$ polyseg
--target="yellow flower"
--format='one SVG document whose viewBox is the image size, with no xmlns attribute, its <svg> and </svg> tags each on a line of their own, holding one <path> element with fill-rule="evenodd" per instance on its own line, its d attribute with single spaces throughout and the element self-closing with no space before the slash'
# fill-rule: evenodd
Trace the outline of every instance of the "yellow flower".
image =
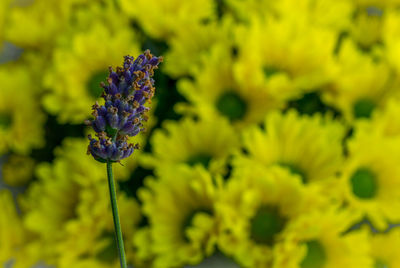
<svg viewBox="0 0 400 268">
<path fill-rule="evenodd" d="M 84 0 L 75 0 L 57 1 L 52 0 L 48 1 L 23 1 L 24 4 L 13 3 L 12 7 L 8 8 L 9 18 L 6 29 L 6 39 L 13 43 L 23 47 L 41 49 L 47 48 L 54 43 L 55 37 L 63 33 L 69 21 L 71 15 L 76 11 L 76 7 L 80 4 L 84 4 L 90 1 Z"/>
<path fill-rule="evenodd" d="M 58 267 L 77 267 L 86 263 L 101 263 L 97 267 L 109 267 L 109 265 L 118 266 L 118 255 L 115 247 L 113 221 L 110 210 L 108 187 L 106 179 L 105 165 L 98 163 L 84 154 L 84 146 L 81 146 L 81 140 L 67 139 L 63 147 L 56 150 L 56 157 L 53 164 L 47 163 L 40 163 L 36 169 L 38 180 L 30 186 L 27 194 L 22 201 L 22 207 L 25 214 L 24 221 L 25 226 L 37 237 L 36 241 L 42 244 L 42 254 L 45 261 Z M 132 237 L 140 218 L 139 207 L 135 200 L 128 198 L 123 194 L 119 194 L 118 202 L 121 215 L 123 233 L 127 242 Z M 126 243 L 126 249 L 129 262 L 133 263 L 135 258 L 132 243 Z M 86 157 L 89 161 L 85 161 Z"/>
<path fill-rule="evenodd" d="M 90 107 L 100 96 L 103 89 L 99 86 L 100 82 L 105 81 L 108 74 L 108 68 L 110 65 L 115 66 L 122 60 L 122 56 L 127 54 L 136 55 L 139 50 L 138 45 L 135 41 L 134 32 L 127 27 L 128 23 L 127 20 L 111 10 L 104 10 L 110 15 L 99 17 L 103 20 L 98 19 L 93 21 L 87 28 L 72 32 L 72 36 L 64 37 L 53 53 L 53 60 L 52 67 L 46 75 L 44 83 L 51 90 L 48 94 L 44 96 L 43 103 L 48 112 L 57 115 L 60 122 L 81 123 L 90 116 Z M 97 14 L 98 10 L 95 10 L 93 16 Z M 112 19 L 112 23 L 108 22 Z"/>
<path fill-rule="evenodd" d="M 187 118 L 181 120 L 180 122 L 172 121 L 165 122 L 162 129 L 156 130 L 153 135 L 151 141 L 152 149 L 153 153 L 151 155 L 143 156 L 140 159 L 143 164 L 156 168 L 161 174 L 163 171 L 163 167 L 170 167 L 183 165 L 190 166 L 201 164 L 213 174 L 225 174 L 227 162 L 232 153 L 239 148 L 239 139 L 238 135 L 228 122 L 223 118 L 218 117 L 212 120 L 201 120 L 197 121 Z"/>
<path fill-rule="evenodd" d="M 336 42 L 336 33 L 329 29 L 313 25 L 306 16 L 277 19 L 270 16 L 264 19 L 253 19 L 251 24 L 247 27 L 239 28 L 236 35 L 239 45 L 239 54 L 238 61 L 235 65 L 235 74 L 241 86 L 247 88 L 262 88 L 274 97 L 284 101 L 297 97 L 305 92 L 317 89 L 331 81 L 335 69 L 333 63 L 333 52 Z"/>
<path fill-rule="evenodd" d="M 375 266 L 373 267 L 380 268 L 386 268 L 384 267 L 393 268 L 400 268 L 400 256 L 397 249 L 400 247 L 400 230 L 397 228 L 393 228 L 389 232 L 371 235 L 371 255 L 375 262 Z"/>
<path fill-rule="evenodd" d="M 42 124 L 45 122 L 45 116 L 41 111 L 34 92 L 30 89 L 36 87 L 29 74 L 29 69 L 20 65 L 3 65 L 0 69 L 0 81 L 2 81 L 2 88 L 0 91 L 0 154 L 4 153 L 9 150 L 22 154 L 26 154 L 30 152 L 32 148 L 36 148 L 40 147 L 44 144 Z"/>
<path fill-rule="evenodd" d="M 400 53 L 399 49 L 400 43 L 400 12 L 397 10 L 392 10 L 386 13 L 385 20 L 385 27 L 383 30 L 383 38 L 386 50 L 386 58 L 389 63 L 395 68 L 398 76 L 400 75 Z"/>
<path fill-rule="evenodd" d="M 235 0 L 226 0 L 226 12 L 232 11 L 235 17 L 237 17 L 242 21 L 248 22 L 256 16 L 259 17 L 273 16 L 285 19 L 287 18 L 300 17 L 304 16 L 309 18 L 309 20 L 314 22 L 314 24 L 339 30 L 345 29 L 349 27 L 353 8 L 351 1 L 345 0 L 341 0 L 337 1 L 333 0 L 322 0 L 318 1 L 308 0 L 300 0 L 296 1 L 296 9 L 293 9 L 293 0 L 267 1 L 269 0 L 251 0 L 247 1 Z"/>
<path fill-rule="evenodd" d="M 183 168 L 178 168 L 164 169 L 158 179 L 148 178 L 145 182 L 146 188 L 142 188 L 139 193 L 139 196 L 143 202 L 143 212 L 149 219 L 151 240 L 146 242 L 151 244 L 151 249 L 155 256 L 153 263 L 153 267 L 179 267 L 186 264 L 197 264 L 206 256 L 211 255 L 214 251 L 217 238 L 218 223 L 214 208 L 215 201 L 219 196 L 219 190 L 210 174 L 206 170 L 199 166 L 193 169 Z M 145 243 L 143 247 L 149 247 Z"/>
<path fill-rule="evenodd" d="M 202 0 L 184 1 L 184 2 L 177 0 L 162 0 L 155 2 L 152 4 L 145 0 L 137 0 L 133 2 L 128 0 L 121 0 L 121 8 L 131 17 L 140 24 L 147 34 L 154 38 L 167 40 L 178 32 L 182 31 L 187 25 L 200 24 L 204 21 L 208 20 L 213 17 L 214 11 L 214 1 L 210 0 Z"/>
<path fill-rule="evenodd" d="M 2 176 L 3 180 L 7 185 L 14 186 L 22 186 L 27 184 L 31 180 L 33 176 L 33 171 L 35 166 L 35 162 L 32 158 L 22 155 L 12 154 L 7 157 L 5 161 L 2 165 Z"/>
<path fill-rule="evenodd" d="M 331 88 L 324 93 L 324 100 L 339 109 L 342 113 L 345 119 L 350 123 L 357 119 L 369 118 L 376 107 L 381 107 L 385 105 L 387 98 L 393 95 L 396 89 L 391 85 L 392 81 L 391 74 L 389 67 L 384 61 L 377 62 L 371 57 L 363 53 L 357 49 L 352 41 L 347 39 L 342 44 L 338 58 L 338 63 L 340 67 L 336 80 Z"/>
<path fill-rule="evenodd" d="M 262 120 L 267 112 L 278 105 L 264 89 L 250 86 L 237 83 L 232 67 L 234 60 L 230 52 L 223 43 L 218 43 L 212 49 L 211 54 L 203 59 L 204 65 L 196 70 L 194 81 L 186 79 L 181 79 L 178 84 L 178 90 L 190 101 L 191 105 L 183 104 L 177 104 L 177 110 L 184 113 L 186 112 L 194 114 L 201 118 L 208 118 L 212 120 L 216 117 L 222 116 L 230 120 L 236 128 L 242 128 L 251 124 L 256 123 Z"/>
<path fill-rule="evenodd" d="M 353 231 L 346 233 L 350 227 L 356 223 L 355 218 L 351 211 L 335 208 L 337 207 L 330 207 L 320 211 L 315 211 L 303 215 L 289 224 L 285 231 L 284 238 L 274 249 L 274 253 L 273 268 L 317 268 L 322 267 L 326 268 L 347 267 L 371 267 L 372 261 L 368 254 L 369 250 L 368 237 L 366 231 Z"/>
<path fill-rule="evenodd" d="M 277 167 L 267 169 L 253 168 L 252 172 L 250 172 L 243 176 L 236 176 L 230 179 L 225 190 L 217 204 L 218 211 L 221 216 L 221 228 L 218 245 L 222 252 L 228 255 L 232 255 L 244 267 L 269 267 L 273 258 L 273 253 L 276 243 L 284 238 L 283 235 L 287 226 L 297 218 L 305 213 L 321 206 L 322 197 L 318 195 L 307 193 L 300 181 L 295 179 L 287 170 Z"/>
<path fill-rule="evenodd" d="M 275 112 L 267 116 L 263 125 L 263 129 L 257 126 L 245 131 L 243 135 L 243 143 L 247 154 L 240 154 L 235 157 L 234 162 L 234 166 L 239 169 L 248 169 L 251 165 L 252 161 L 266 166 L 277 165 L 283 166 L 292 172 L 300 176 L 303 182 L 312 184 L 327 181 L 335 177 L 336 173 L 340 171 L 343 161 L 341 141 L 344 136 L 344 128 L 339 122 L 332 119 L 328 116 L 324 117 L 318 114 L 311 116 L 301 116 L 293 110 L 289 110 L 286 114 Z"/>
<path fill-rule="evenodd" d="M 214 45 L 214 44 L 222 42 L 225 50 L 233 49 L 232 31 L 234 28 L 234 22 L 231 16 L 225 16 L 219 21 L 211 21 L 204 24 L 191 24 L 181 27 L 180 31 L 169 38 L 168 43 L 169 48 L 165 56 L 165 61 L 162 68 L 167 73 L 174 78 L 179 78 L 186 75 L 192 75 L 198 73 L 200 68 L 207 67 L 210 51 Z"/>
<path fill-rule="evenodd" d="M 356 135 L 355 138 L 349 141 L 349 156 L 346 160 L 341 174 L 340 183 L 344 196 L 346 205 L 351 209 L 362 214 L 362 216 L 370 220 L 375 228 L 382 230 L 386 229 L 389 223 L 400 221 L 400 217 L 397 212 L 400 208 L 400 167 L 398 164 L 400 160 L 400 141 L 397 139 L 391 139 L 375 135 Z"/>
<path fill-rule="evenodd" d="M 400 113 L 400 100 L 394 99 L 389 99 L 386 105 L 380 109 L 375 112 L 372 116 L 371 120 L 363 120 L 356 123 L 355 130 L 356 135 L 365 135 L 370 136 L 375 135 L 382 136 L 390 138 L 400 138 L 400 120 L 397 119 Z"/>
<path fill-rule="evenodd" d="M 24 242 L 25 238 L 24 230 L 22 225 L 21 220 L 16 210 L 13 198 L 11 194 L 8 190 L 0 190 L 0 205 L 1 209 L 0 224 L 0 266 L 6 266 L 6 263 L 10 261 L 18 255 L 18 252 L 22 246 Z"/>
</svg>

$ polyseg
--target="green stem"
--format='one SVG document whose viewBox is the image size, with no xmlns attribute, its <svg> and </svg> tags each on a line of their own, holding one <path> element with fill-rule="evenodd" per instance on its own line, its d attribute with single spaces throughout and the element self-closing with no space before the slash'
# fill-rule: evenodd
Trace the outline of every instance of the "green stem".
<svg viewBox="0 0 400 268">
<path fill-rule="evenodd" d="M 119 215 L 118 210 L 116 194 L 115 186 L 112 169 L 112 162 L 108 161 L 107 162 L 107 171 L 109 187 L 110 196 L 113 215 L 114 224 L 117 243 L 120 258 L 121 268 L 127 268 L 125 253 L 122 233 L 121 228 Z"/>
</svg>

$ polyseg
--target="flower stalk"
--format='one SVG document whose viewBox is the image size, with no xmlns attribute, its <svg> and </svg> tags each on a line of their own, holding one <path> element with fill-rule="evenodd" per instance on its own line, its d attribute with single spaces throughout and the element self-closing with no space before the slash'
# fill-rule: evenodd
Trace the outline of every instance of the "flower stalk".
<svg viewBox="0 0 400 268">
<path fill-rule="evenodd" d="M 109 188 L 110 197 L 113 217 L 115 232 L 117 244 L 119 255 L 120 260 L 121 268 L 127 268 L 126 258 L 122 233 L 119 214 L 116 194 L 115 185 L 112 168 L 112 162 L 108 161 L 107 164 L 107 173 Z"/>
</svg>

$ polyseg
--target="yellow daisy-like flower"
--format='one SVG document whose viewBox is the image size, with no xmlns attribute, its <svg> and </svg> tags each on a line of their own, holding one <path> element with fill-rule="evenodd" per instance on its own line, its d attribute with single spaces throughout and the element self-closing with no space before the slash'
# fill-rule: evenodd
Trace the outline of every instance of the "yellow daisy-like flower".
<svg viewBox="0 0 400 268">
<path fill-rule="evenodd" d="M 258 0 L 243 1 L 237 0 L 226 0 L 226 12 L 232 11 L 234 15 L 242 21 L 248 22 L 256 16 L 259 17 L 273 16 L 283 18 L 296 16 L 297 18 L 300 16 L 308 17 L 314 24 L 333 28 L 339 30 L 347 29 L 349 27 L 353 8 L 351 1 L 343 0 L 336 1 L 332 0 L 323 0 L 319 1 L 307 0 L 300 0 L 296 1 L 296 9 L 293 9 L 293 0 L 282 0 L 278 1 Z"/>
<path fill-rule="evenodd" d="M 2 87 L 0 91 L 0 154 L 10 150 L 18 153 L 25 154 L 29 153 L 31 149 L 40 147 L 44 144 L 42 124 L 45 122 L 45 116 L 42 112 L 36 99 L 34 94 L 30 91 L 35 85 L 29 75 L 29 70 L 22 66 L 12 66 L 4 65 L 0 70 L 0 81 L 2 81 Z"/>
<path fill-rule="evenodd" d="M 64 32 L 71 17 L 80 5 L 90 2 L 86 0 L 75 0 L 57 1 L 51 0 L 49 1 L 13 1 L 13 5 L 7 9 L 9 16 L 8 22 L 5 31 L 6 39 L 16 45 L 28 48 L 44 49 L 54 44 L 56 37 Z M 16 2 L 25 2 L 22 4 Z"/>
<path fill-rule="evenodd" d="M 362 50 L 369 51 L 373 46 L 382 44 L 382 34 L 384 27 L 384 23 L 385 11 L 382 7 L 378 6 L 368 5 L 361 5 L 357 8 L 355 8 L 354 22 L 350 30 L 350 34 L 351 36 Z"/>
<path fill-rule="evenodd" d="M 400 246 L 400 230 L 397 229 L 399 228 L 395 228 L 385 233 L 376 234 L 372 234 L 370 240 L 371 248 L 370 253 L 375 263 L 375 268 L 400 268 L 400 256 L 398 253 L 398 249 Z"/>
<path fill-rule="evenodd" d="M 233 20 L 231 16 L 225 16 L 219 21 L 211 21 L 205 24 L 191 24 L 181 27 L 180 31 L 170 38 L 168 41 L 169 48 L 165 56 L 165 61 L 162 68 L 167 73 L 174 78 L 179 78 L 186 75 L 191 75 L 195 74 L 199 71 L 198 68 L 205 68 L 208 64 L 207 60 L 210 56 L 210 50 L 216 43 L 223 42 L 225 50 L 229 50 L 231 46 L 233 47 L 233 41 L 231 37 L 235 22 Z"/>
<path fill-rule="evenodd" d="M 366 136 L 378 135 L 390 138 L 400 138 L 400 120 L 397 119 L 400 113 L 400 100 L 394 99 L 390 99 L 385 106 L 373 113 L 371 120 L 364 120 L 357 122 L 355 129 L 355 133 L 358 135 L 368 135 Z"/>
<path fill-rule="evenodd" d="M 202 165 L 213 174 L 224 174 L 226 170 L 227 161 L 234 151 L 238 150 L 239 146 L 239 137 L 237 133 L 231 126 L 228 121 L 223 118 L 218 117 L 213 120 L 202 120 L 196 121 L 189 118 L 185 118 L 179 122 L 171 121 L 165 122 L 162 129 L 156 130 L 151 139 L 152 151 L 152 155 L 142 156 L 140 159 L 143 164 L 156 168 L 162 173 L 164 167 L 168 167 L 184 165 L 185 166 Z"/>
<path fill-rule="evenodd" d="M 400 14 L 399 10 L 392 10 L 386 13 L 385 20 L 385 27 L 383 31 L 383 38 L 386 50 L 386 58 L 389 63 L 395 68 L 398 76 L 400 76 L 400 53 L 399 49 L 400 43 Z"/>
<path fill-rule="evenodd" d="M 247 88 L 262 88 L 274 97 L 284 101 L 297 97 L 306 91 L 313 90 L 323 86 L 331 81 L 335 70 L 332 57 L 336 42 L 336 33 L 331 30 L 313 25 L 307 16 L 285 18 L 279 19 L 270 16 L 265 19 L 253 19 L 249 27 L 238 28 L 237 37 L 239 45 L 239 56 L 238 61 L 235 65 L 235 74 L 241 86 Z"/>
<path fill-rule="evenodd" d="M 121 0 L 121 8 L 130 16 L 136 20 L 143 28 L 147 34 L 155 38 L 167 40 L 184 29 L 183 25 L 187 26 L 188 25 L 199 24 L 213 17 L 214 13 L 214 1 L 210 0 L 196 0 L 183 2 L 178 0 L 162 0 L 152 4 L 145 0 L 135 0 L 137 1 Z"/>
<path fill-rule="evenodd" d="M 324 92 L 324 100 L 340 110 L 347 121 L 352 122 L 357 119 L 365 118 L 369 118 L 376 107 L 380 107 L 384 106 L 388 98 L 393 95 L 396 89 L 392 85 L 392 75 L 388 65 L 383 62 L 376 62 L 369 56 L 359 51 L 351 40 L 347 39 L 342 44 L 338 58 L 338 62 L 340 66 L 340 70 L 334 83 L 334 86 Z"/>
<path fill-rule="evenodd" d="M 265 166 L 278 165 L 282 166 L 294 173 L 299 175 L 304 183 L 322 183 L 334 177 L 341 168 L 343 161 L 341 140 L 344 136 L 344 127 L 338 122 L 334 120 L 329 116 L 324 117 L 319 114 L 312 116 L 300 116 L 295 110 L 290 110 L 285 114 L 276 111 L 267 116 L 262 128 L 258 127 L 254 127 L 244 132 L 243 137 L 244 147 L 248 154 L 238 154 L 234 160 L 234 166 L 239 169 L 247 169 L 251 161 L 261 164 Z"/>
<path fill-rule="evenodd" d="M 12 155 L 7 156 L 5 160 L 2 164 L 2 178 L 5 183 L 10 186 L 22 186 L 27 184 L 32 178 L 35 165 L 35 160 L 27 156 L 20 155 L 14 154 L 10 154 Z"/>
<path fill-rule="evenodd" d="M 45 107 L 50 113 L 58 116 L 58 120 L 62 123 L 68 122 L 75 123 L 81 123 L 90 116 L 90 107 L 100 96 L 103 89 L 99 85 L 101 81 L 105 81 L 108 74 L 108 67 L 118 65 L 122 59 L 122 55 L 130 54 L 136 55 L 139 50 L 138 44 L 135 43 L 134 32 L 127 27 L 128 23 L 126 19 L 122 17 L 115 12 L 107 11 L 116 16 L 109 18 L 104 18 L 104 20 L 96 20 L 90 25 L 88 29 L 74 32 L 70 39 L 63 42 L 55 49 L 53 56 L 53 65 L 45 77 L 45 84 L 51 91 L 44 98 L 43 103 Z M 114 23 L 107 23 L 112 19 Z"/>
<path fill-rule="evenodd" d="M 84 150 L 70 150 L 81 146 L 72 139 L 66 141 L 63 148 L 57 150 L 54 164 L 44 163 L 39 164 L 37 168 L 37 176 L 39 180 L 31 185 L 27 194 L 23 200 L 24 224 L 31 232 L 37 236 L 37 240 L 43 245 L 42 254 L 44 260 L 59 267 L 77 267 L 83 263 L 99 263 L 98 267 L 118 266 L 118 254 L 115 246 L 112 217 L 110 212 L 108 190 L 106 178 L 105 165 L 95 165 L 85 164 L 84 157 Z M 118 203 L 120 208 L 123 233 L 126 241 L 132 236 L 140 218 L 139 207 L 135 201 L 120 193 Z M 127 243 L 126 248 L 128 261 L 133 264 L 134 260 L 133 246 Z M 91 163 L 98 163 L 92 159 Z"/>
<path fill-rule="evenodd" d="M 400 160 L 400 141 L 397 139 L 390 139 L 375 135 L 357 135 L 349 143 L 349 156 L 346 160 L 342 170 L 340 182 L 346 205 L 353 210 L 362 213 L 362 216 L 370 220 L 376 228 L 382 230 L 386 229 L 389 223 L 400 221 L 400 217 L 397 212 L 400 208 L 400 167 L 398 164 Z"/>
<path fill-rule="evenodd" d="M 276 268 L 319 268 L 356 267 L 372 267 L 372 260 L 369 256 L 369 245 L 367 232 L 363 231 L 353 231 L 346 233 L 351 226 L 355 224 L 356 219 L 351 211 L 335 208 L 337 207 L 330 207 L 320 211 L 315 211 L 303 215 L 289 224 L 285 231 L 284 238 L 274 249 L 274 259 L 271 267 Z"/>
<path fill-rule="evenodd" d="M 5 267 L 7 262 L 11 262 L 19 253 L 18 252 L 21 248 L 25 240 L 25 235 L 21 220 L 16 210 L 13 198 L 11 194 L 8 190 L 0 190 L 0 205 L 1 209 L 0 216 L 0 265 Z"/>
<path fill-rule="evenodd" d="M 214 251 L 217 238 L 218 226 L 218 221 L 214 206 L 216 201 L 219 196 L 219 188 L 209 173 L 203 168 L 198 166 L 193 169 L 183 168 L 165 169 L 160 175 L 158 179 L 148 178 L 145 182 L 146 188 L 140 189 L 139 196 L 143 202 L 143 210 L 145 215 L 149 217 L 151 240 L 146 243 L 152 242 L 151 249 L 154 254 L 153 267 L 178 267 L 189 264 L 197 264 L 206 256 L 211 255 Z"/>
<path fill-rule="evenodd" d="M 279 106 L 275 101 L 264 89 L 245 85 L 241 86 L 236 80 L 232 67 L 234 63 L 234 59 L 223 43 L 215 45 L 212 49 L 211 54 L 203 59 L 205 64 L 200 68 L 197 69 L 194 81 L 186 79 L 181 79 L 178 83 L 178 90 L 190 101 L 191 105 L 181 104 L 177 104 L 177 110 L 181 112 L 185 112 L 194 114 L 201 118 L 208 118 L 212 119 L 219 116 L 223 116 L 230 120 L 236 128 L 242 128 L 251 124 L 256 123 L 262 120 L 268 111 Z"/>
<path fill-rule="evenodd" d="M 217 204 L 218 211 L 221 216 L 221 228 L 218 245 L 222 252 L 235 258 L 239 263 L 245 267 L 269 267 L 273 259 L 273 252 L 275 244 L 282 239 L 287 225 L 301 215 L 313 209 L 321 206 L 321 196 L 313 194 L 307 193 L 301 182 L 286 170 L 278 167 L 267 169 L 263 169 L 255 168 L 244 176 L 236 177 L 231 178 L 227 185 L 227 189 L 223 192 L 221 199 Z"/>
</svg>

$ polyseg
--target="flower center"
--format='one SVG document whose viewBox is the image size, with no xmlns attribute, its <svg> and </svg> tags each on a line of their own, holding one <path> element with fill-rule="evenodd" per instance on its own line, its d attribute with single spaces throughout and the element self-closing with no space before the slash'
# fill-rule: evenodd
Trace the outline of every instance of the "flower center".
<svg viewBox="0 0 400 268">
<path fill-rule="evenodd" d="M 185 242 L 189 242 L 190 240 L 185 231 L 186 231 L 187 228 L 193 227 L 193 223 L 194 219 L 198 213 L 201 213 L 206 214 L 212 216 L 213 214 L 213 212 L 208 208 L 199 208 L 190 212 L 183 221 L 182 223 L 182 227 L 183 237 Z"/>
<path fill-rule="evenodd" d="M 307 254 L 302 261 L 300 265 L 301 268 L 322 268 L 324 265 L 327 259 L 325 250 L 323 246 L 319 241 L 315 240 L 311 240 L 306 242 L 305 243 L 307 247 Z"/>
<path fill-rule="evenodd" d="M 102 71 L 96 72 L 93 74 L 87 82 L 87 89 L 90 95 L 91 96 L 96 99 L 100 97 L 102 92 L 103 92 L 103 88 L 100 87 L 100 83 L 103 82 L 107 83 L 106 82 L 106 78 L 107 78 L 109 74 L 108 71 Z"/>
<path fill-rule="evenodd" d="M 236 92 L 232 91 L 227 91 L 220 96 L 216 103 L 217 108 L 221 114 L 227 117 L 232 121 L 238 120 L 243 118 L 245 115 L 247 111 L 247 104 Z"/>
<path fill-rule="evenodd" d="M 282 163 L 279 163 L 280 166 L 288 169 L 292 174 L 299 175 L 301 178 L 303 183 L 305 184 L 307 181 L 306 176 L 304 171 L 296 165 L 292 163 L 280 162 Z"/>
<path fill-rule="evenodd" d="M 263 69 L 265 77 L 269 78 L 274 75 L 280 72 L 280 71 L 282 71 L 277 68 L 273 66 L 265 66 Z"/>
<path fill-rule="evenodd" d="M 194 155 L 190 157 L 187 161 L 187 164 L 191 166 L 193 166 L 197 164 L 201 164 L 203 167 L 208 168 L 210 162 L 212 158 L 211 156 L 203 153 L 199 153 L 201 154 Z"/>
<path fill-rule="evenodd" d="M 118 257 L 118 250 L 116 244 L 115 236 L 114 233 L 110 232 L 104 232 L 100 237 L 101 240 L 106 240 L 105 246 L 96 254 L 96 259 L 103 262 L 109 263 L 113 263 Z"/>
<path fill-rule="evenodd" d="M 282 231 L 287 220 L 281 216 L 276 208 L 265 206 L 261 206 L 258 210 L 255 216 L 251 219 L 250 224 L 250 231 L 251 239 L 260 244 L 264 244 L 271 245 L 274 243 L 274 239 L 276 235 Z"/>
<path fill-rule="evenodd" d="M 375 261 L 374 268 L 389 268 L 389 266 L 383 261 L 378 259 L 378 260 Z"/>
<path fill-rule="evenodd" d="M 354 172 L 350 180 L 351 181 L 352 189 L 353 193 L 358 197 L 362 199 L 369 199 L 373 198 L 376 194 L 377 190 L 376 176 L 373 172 L 366 168 L 360 168 Z"/>
<path fill-rule="evenodd" d="M 357 118 L 370 118 L 373 111 L 375 107 L 375 103 L 372 101 L 368 99 L 360 99 L 355 102 L 353 108 L 353 113 L 356 119 Z"/>
<path fill-rule="evenodd" d="M 12 122 L 12 118 L 10 114 L 6 113 L 0 113 L 0 128 L 8 129 L 11 126 Z"/>
</svg>

